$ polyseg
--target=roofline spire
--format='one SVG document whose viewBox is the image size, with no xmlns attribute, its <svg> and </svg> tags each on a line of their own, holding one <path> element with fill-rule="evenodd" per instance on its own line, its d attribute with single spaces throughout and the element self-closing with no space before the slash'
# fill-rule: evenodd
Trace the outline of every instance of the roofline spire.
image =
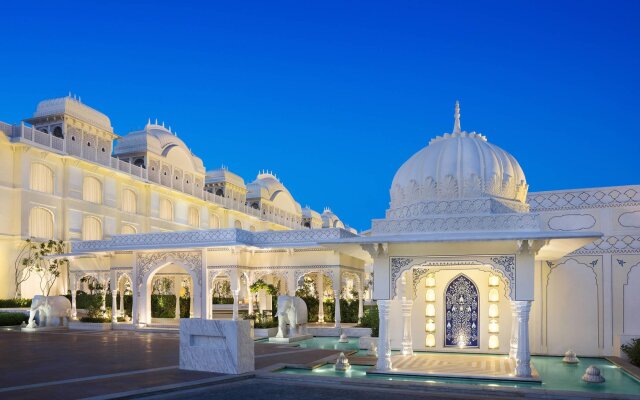
<svg viewBox="0 0 640 400">
<path fill-rule="evenodd" d="M 452 134 L 453 133 L 460 133 L 461 131 L 460 116 L 460 108 L 459 101 L 456 101 L 455 105 L 454 120 L 454 125 Z"/>
</svg>

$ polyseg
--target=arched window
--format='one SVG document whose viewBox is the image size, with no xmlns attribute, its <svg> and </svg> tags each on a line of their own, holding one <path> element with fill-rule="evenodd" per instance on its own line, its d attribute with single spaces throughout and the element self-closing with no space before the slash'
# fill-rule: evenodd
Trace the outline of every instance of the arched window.
<svg viewBox="0 0 640 400">
<path fill-rule="evenodd" d="M 136 160 L 135 158 L 134 165 L 135 165 L 142 168 L 146 168 L 145 167 L 144 159 L 142 158 L 137 158 Z"/>
<path fill-rule="evenodd" d="M 60 138 L 64 138 L 62 131 L 62 128 L 59 126 L 58 126 L 53 129 L 53 136 Z"/>
<path fill-rule="evenodd" d="M 121 234 L 136 234 L 137 232 L 135 227 L 131 225 L 127 224 L 123 224 L 121 230 Z"/>
<path fill-rule="evenodd" d="M 215 193 L 217 196 L 221 196 L 224 197 L 224 193 L 223 189 L 220 188 L 216 190 Z"/>
<path fill-rule="evenodd" d="M 243 229 L 241 221 L 237 220 L 235 220 L 234 225 L 235 228 L 238 229 Z"/>
<path fill-rule="evenodd" d="M 51 169 L 43 164 L 39 163 L 32 163 L 30 171 L 30 189 L 33 190 L 48 193 L 53 193 L 53 173 Z"/>
<path fill-rule="evenodd" d="M 256 227 L 253 225 L 251 225 L 249 229 L 251 232 L 255 232 L 256 231 Z"/>
<path fill-rule="evenodd" d="M 99 204 L 103 203 L 102 202 L 102 186 L 101 182 L 97 179 L 90 176 L 84 177 L 83 186 L 83 200 Z"/>
<path fill-rule="evenodd" d="M 169 200 L 165 198 L 161 198 L 160 200 L 159 207 L 159 217 L 164 220 L 173 221 L 174 218 L 173 205 L 170 200 Z"/>
<path fill-rule="evenodd" d="M 91 216 L 85 216 L 83 220 L 82 240 L 102 240 L 102 226 L 101 222 L 98 218 Z"/>
<path fill-rule="evenodd" d="M 188 211 L 188 224 L 193 227 L 198 228 L 200 227 L 200 214 L 197 208 L 193 207 L 190 207 Z"/>
<path fill-rule="evenodd" d="M 134 191 L 130 189 L 124 189 L 122 193 L 122 211 L 130 213 L 137 213 L 137 197 Z"/>
<path fill-rule="evenodd" d="M 209 225 L 210 228 L 213 229 L 219 229 L 220 227 L 220 221 L 219 217 L 215 214 L 210 214 Z"/>
<path fill-rule="evenodd" d="M 478 347 L 479 339 L 478 335 L 479 327 L 478 305 L 479 301 L 477 288 L 473 282 L 464 275 L 459 275 L 450 282 L 446 289 L 445 296 L 446 317 L 445 320 L 445 346 L 454 347 Z"/>
<path fill-rule="evenodd" d="M 47 209 L 38 207 L 35 207 L 30 210 L 29 219 L 29 236 L 41 239 L 53 239 L 54 235 L 54 225 L 52 212 Z"/>
</svg>

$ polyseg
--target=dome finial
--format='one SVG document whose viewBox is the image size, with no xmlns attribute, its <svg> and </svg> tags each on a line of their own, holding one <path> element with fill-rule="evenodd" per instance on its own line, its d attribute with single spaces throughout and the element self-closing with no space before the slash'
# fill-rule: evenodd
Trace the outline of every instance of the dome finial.
<svg viewBox="0 0 640 400">
<path fill-rule="evenodd" d="M 453 134 L 462 132 L 461 131 L 460 118 L 460 108 L 459 101 L 456 101 L 455 105 L 454 122 Z"/>
</svg>

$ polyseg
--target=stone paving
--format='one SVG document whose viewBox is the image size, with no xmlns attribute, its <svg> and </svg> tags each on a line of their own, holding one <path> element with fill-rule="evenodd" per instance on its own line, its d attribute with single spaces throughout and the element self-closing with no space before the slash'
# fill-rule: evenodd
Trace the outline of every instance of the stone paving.
<svg viewBox="0 0 640 400">
<path fill-rule="evenodd" d="M 64 330 L 32 333 L 0 329 L 0 398 L 39 399 L 73 399 L 139 390 L 164 385 L 194 383 L 222 376 L 218 374 L 190 371 L 178 370 L 179 342 L 177 332 L 158 333 L 131 331 L 109 331 L 105 332 Z M 334 350 L 302 349 L 297 347 L 255 343 L 256 369 L 267 368 L 272 365 L 282 363 L 310 368 L 320 360 L 337 356 L 339 352 Z"/>
</svg>

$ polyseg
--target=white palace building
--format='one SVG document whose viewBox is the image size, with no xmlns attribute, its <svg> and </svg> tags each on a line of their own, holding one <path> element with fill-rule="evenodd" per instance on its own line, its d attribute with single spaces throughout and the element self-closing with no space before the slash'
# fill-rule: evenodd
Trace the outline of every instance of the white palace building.
<svg viewBox="0 0 640 400">
<path fill-rule="evenodd" d="M 282 293 L 294 294 L 305 276 L 333 284 L 328 296 L 341 297 L 346 287 L 359 293 L 361 314 L 363 297 L 371 296 L 379 307 L 380 331 L 377 369 L 384 371 L 403 364 L 414 351 L 456 352 L 509 354 L 518 377 L 531 376 L 530 354 L 561 354 L 571 348 L 579 355 L 619 355 L 620 344 L 640 335 L 640 185 L 530 193 L 523 169 L 512 155 L 487 141 L 485 135 L 461 130 L 457 104 L 452 132 L 434 138 L 399 168 L 391 184 L 389 208 L 384 218 L 373 220 L 371 229 L 358 235 L 327 208 L 322 214 L 301 206 L 273 174 L 261 172 L 251 184 L 224 168 L 207 172 L 202 162 L 169 128 L 149 122 L 143 129 L 120 137 L 114 132 L 108 117 L 71 97 L 41 101 L 32 117 L 18 125 L 0 124 L 0 185 L 1 195 L 0 299 L 15 295 L 13 272 L 17 249 L 26 237 L 69 241 L 70 268 L 59 281 L 58 292 L 75 294 L 82 278 L 89 275 L 111 286 L 114 299 L 127 288 L 133 292 L 133 323 L 137 328 L 152 325 L 150 300 L 153 279 L 168 274 L 192 293 L 191 318 L 212 318 L 212 287 L 219 278 L 229 280 L 234 299 L 233 318 L 237 318 L 240 305 L 254 311 L 248 287 L 258 279 L 280 284 Z M 20 290 L 25 298 L 36 293 L 36 284 L 27 281 Z M 335 325 L 340 326 L 340 306 L 335 308 Z M 391 357 L 391 350 L 401 350 L 401 355 Z"/>
</svg>

